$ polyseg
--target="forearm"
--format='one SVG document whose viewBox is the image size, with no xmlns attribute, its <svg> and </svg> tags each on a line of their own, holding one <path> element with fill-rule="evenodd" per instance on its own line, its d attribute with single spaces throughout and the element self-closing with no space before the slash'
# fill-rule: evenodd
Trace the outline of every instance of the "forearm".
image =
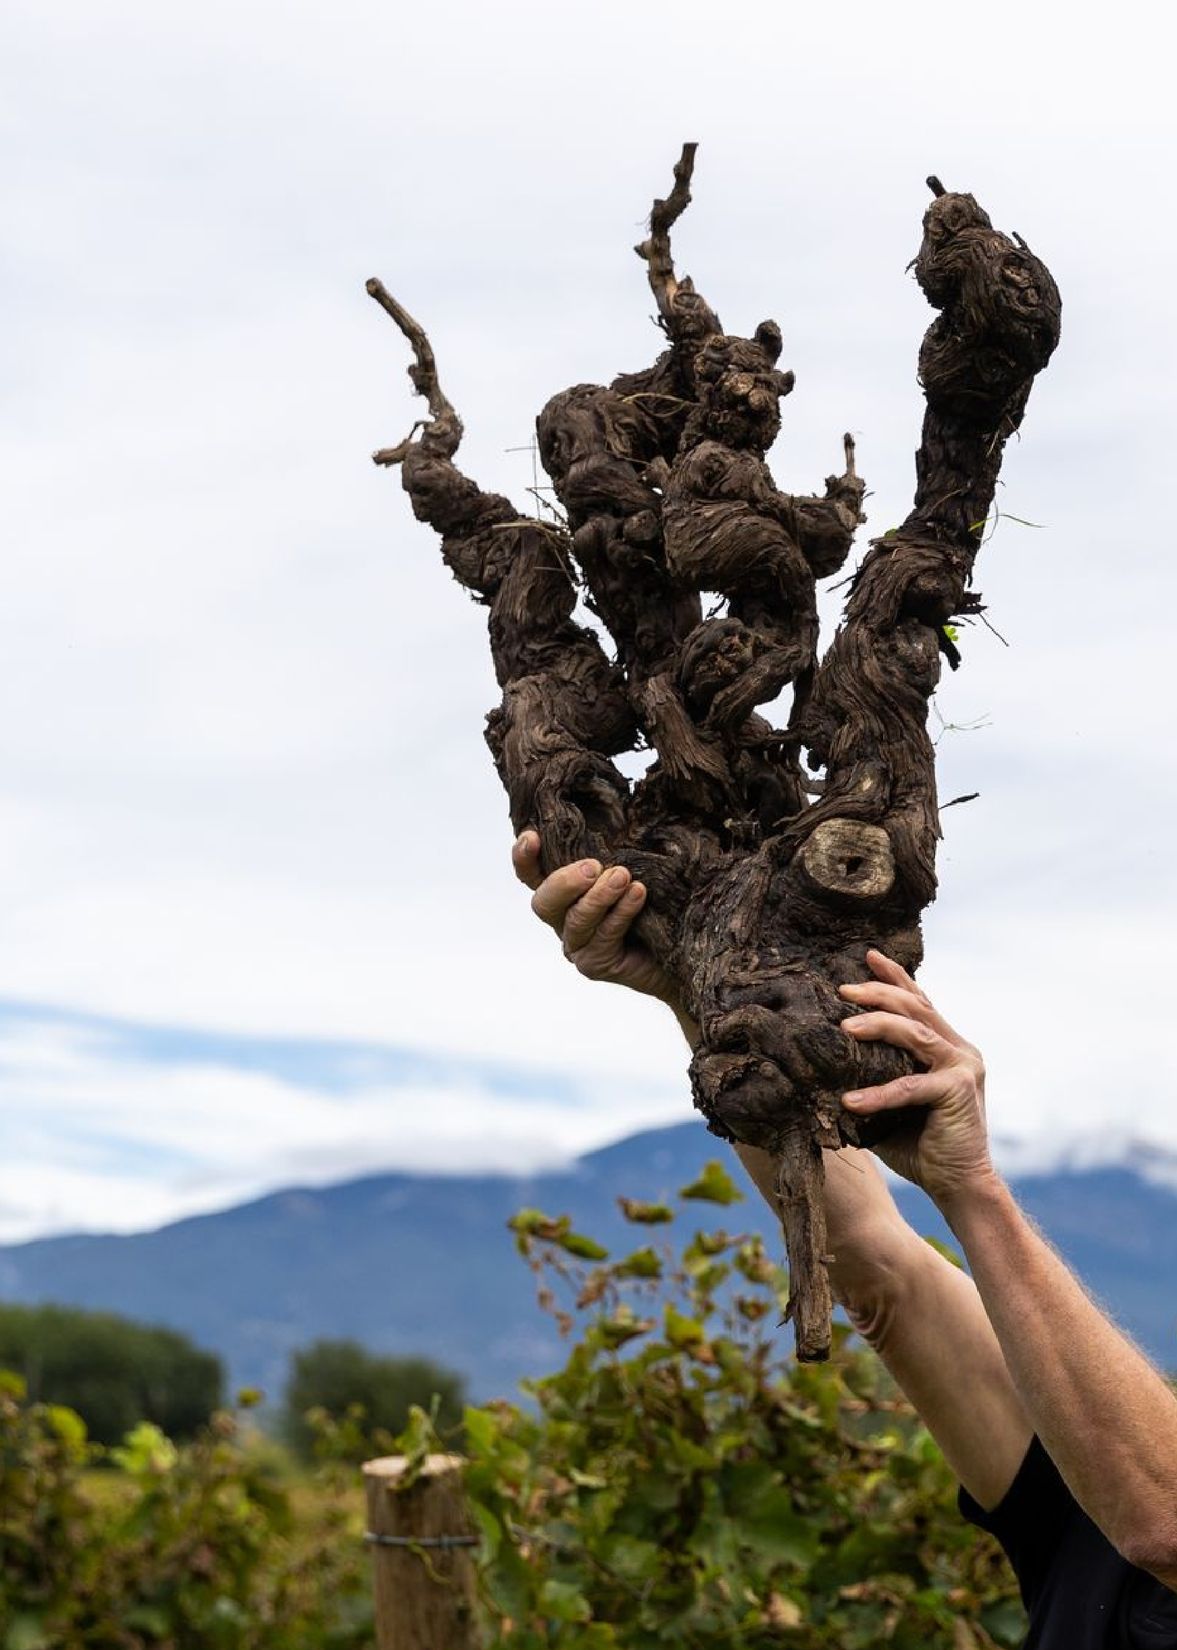
<svg viewBox="0 0 1177 1650">
<path fill-rule="evenodd" d="M 991 1509 L 1004 1497 L 1025 1456 L 1034 1431 L 1004 1361 L 998 1342 L 972 1279 L 905 1226 L 907 1246 L 893 1255 L 883 1284 L 859 1299 L 841 1297 L 853 1324 L 871 1344 L 936 1441 L 955 1476 L 983 1508 Z"/>
<path fill-rule="evenodd" d="M 962 1245 L 1008 1369 L 1031 1424 L 1080 1505 L 1122 1554 L 1172 1588 L 1177 1586 L 1177 1397 L 1141 1353 L 1108 1321 L 1018 1207 L 1009 1190 L 995 1176 L 941 1201 L 944 1213 Z"/>
<path fill-rule="evenodd" d="M 825 1154 L 830 1283 L 834 1295 L 858 1332 L 870 1343 L 934 1437 L 955 1474 L 983 1507 L 993 1507 L 1003 1497 L 1022 1461 L 1033 1430 L 1020 1402 L 972 1279 L 921 1239 L 905 1222 L 870 1153 L 849 1149 Z M 736 1151 L 769 1206 L 776 1212 L 776 1166 L 769 1154 L 738 1145 Z M 961 1400 L 967 1382 L 967 1403 Z"/>
</svg>

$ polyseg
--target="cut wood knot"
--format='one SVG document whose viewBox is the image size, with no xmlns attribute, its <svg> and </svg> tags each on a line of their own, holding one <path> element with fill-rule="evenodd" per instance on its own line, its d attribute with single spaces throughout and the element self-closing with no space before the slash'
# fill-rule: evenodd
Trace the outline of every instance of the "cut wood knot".
<svg viewBox="0 0 1177 1650">
<path fill-rule="evenodd" d="M 878 826 L 850 819 L 833 818 L 817 826 L 800 850 L 799 862 L 809 881 L 823 893 L 857 901 L 878 901 L 889 893 L 895 881 L 895 868 L 890 839 L 886 830 Z"/>
</svg>

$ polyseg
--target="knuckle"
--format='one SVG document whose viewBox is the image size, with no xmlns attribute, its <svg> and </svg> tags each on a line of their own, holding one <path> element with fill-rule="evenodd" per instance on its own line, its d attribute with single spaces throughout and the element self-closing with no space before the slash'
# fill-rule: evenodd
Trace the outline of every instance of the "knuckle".
<svg viewBox="0 0 1177 1650">
<path fill-rule="evenodd" d="M 954 1062 L 951 1071 L 951 1078 L 955 1089 L 961 1097 L 971 1103 L 976 1100 L 979 1092 L 975 1072 L 970 1062 L 958 1060 Z"/>
</svg>

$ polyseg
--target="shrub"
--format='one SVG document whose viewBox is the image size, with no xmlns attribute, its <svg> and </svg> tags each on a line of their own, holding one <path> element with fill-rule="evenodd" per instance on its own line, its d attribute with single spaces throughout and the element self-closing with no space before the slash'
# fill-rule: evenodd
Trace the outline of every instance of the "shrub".
<svg viewBox="0 0 1177 1650">
<path fill-rule="evenodd" d="M 90 1437 L 101 1444 L 116 1444 L 137 1422 L 149 1421 L 177 1440 L 190 1438 L 222 1401 L 223 1369 L 218 1357 L 198 1349 L 183 1335 L 116 1316 L 54 1305 L 32 1306 L 4 1305 L 0 1307 L 0 1365 L 22 1374 L 32 1401 L 72 1408 L 84 1419 Z"/>
<path fill-rule="evenodd" d="M 369 1650 L 372 1637 L 368 1565 L 362 1543 L 363 1521 L 350 1475 L 319 1474 L 307 1496 L 284 1475 L 272 1451 L 255 1447 L 237 1414 L 218 1412 L 192 1442 L 177 1447 L 150 1423 L 140 1423 L 120 1447 L 107 1451 L 90 1443 L 80 1417 L 62 1406 L 31 1403 L 18 1376 L 0 1375 L 0 1646 L 8 1650 Z M 98 1463 L 108 1468 L 99 1476 L 87 1470 Z"/>
<path fill-rule="evenodd" d="M 995 1544 L 958 1518 L 954 1482 L 932 1442 L 875 1357 L 838 1328 L 829 1365 L 792 1365 L 775 1328 L 785 1297 L 785 1277 L 758 1237 L 725 1230 L 693 1230 L 676 1246 L 660 1240 L 662 1227 L 684 1216 L 669 1206 L 625 1202 L 637 1246 L 617 1258 L 561 1220 L 530 1209 L 513 1220 L 516 1240 L 570 1344 L 564 1367 L 528 1385 L 529 1406 L 498 1402 L 465 1411 L 466 1484 L 484 1546 L 479 1560 L 488 1650 L 839 1650 L 987 1650 L 1019 1644 L 1026 1629 L 1012 1577 Z M 218 1412 L 190 1443 L 177 1445 L 144 1422 L 116 1449 L 95 1447 L 73 1410 L 28 1400 L 18 1377 L 0 1378 L 0 1650 L 370 1650 L 372 1621 L 362 1505 L 355 1470 L 337 1463 L 368 1442 L 353 1413 L 317 1415 L 322 1453 L 336 1462 L 294 1479 L 275 1446 L 258 1447 L 241 1415 Z M 413 1461 L 443 1444 L 424 1408 L 414 1407 L 398 1445 Z M 691 1209 L 739 1197 L 717 1163 L 688 1189 Z M 435 1365 L 423 1391 L 439 1389 Z"/>
<path fill-rule="evenodd" d="M 426 1358 L 377 1356 L 355 1341 L 322 1339 L 293 1355 L 284 1404 L 284 1432 L 293 1446 L 306 1456 L 325 1433 L 324 1419 L 334 1423 L 335 1455 L 357 1462 L 389 1448 L 392 1435 L 404 1429 L 413 1405 L 429 1410 L 436 1400 L 437 1425 L 444 1431 L 460 1427 L 466 1387 L 462 1376 Z"/>
<path fill-rule="evenodd" d="M 930 1437 L 874 1356 L 836 1326 L 834 1359 L 827 1365 L 790 1364 L 778 1329 L 787 1279 L 757 1236 L 696 1229 L 678 1252 L 650 1240 L 650 1227 L 676 1217 L 668 1207 L 630 1203 L 622 1209 L 643 1231 L 636 1249 L 615 1259 L 564 1220 L 527 1210 L 513 1221 L 518 1245 L 540 1279 L 542 1296 L 571 1340 L 566 1365 L 546 1378 L 528 1383 L 533 1409 L 500 1402 L 467 1411 L 468 1488 L 485 1542 L 482 1572 L 490 1646 L 519 1650 L 693 1650 L 722 1644 L 732 1650 L 864 1650 L 881 1645 L 962 1650 L 1019 1644 L 1026 1628 L 1012 1576 L 994 1543 L 963 1522 L 955 1509 L 955 1483 Z M 687 1192 L 696 1211 L 701 1201 L 728 1204 L 740 1195 L 715 1163 Z M 420 1412 L 401 1445 L 418 1454 L 436 1445 Z"/>
</svg>

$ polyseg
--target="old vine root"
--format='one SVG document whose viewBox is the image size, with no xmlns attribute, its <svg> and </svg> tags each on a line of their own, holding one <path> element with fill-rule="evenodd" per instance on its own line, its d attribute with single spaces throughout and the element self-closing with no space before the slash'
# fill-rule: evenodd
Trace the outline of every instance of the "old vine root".
<svg viewBox="0 0 1177 1650">
<path fill-rule="evenodd" d="M 507 794 L 513 830 L 539 829 L 546 871 L 580 856 L 625 865 L 650 891 L 637 931 L 702 1029 L 690 1069 L 693 1097 L 714 1133 L 767 1149 L 777 1157 L 798 1356 L 812 1360 L 828 1355 L 830 1304 L 822 1191 L 822 1149 L 871 1141 L 868 1125 L 842 1109 L 840 1094 L 911 1069 L 897 1051 L 848 1039 L 838 986 L 867 978 L 865 951 L 877 945 L 910 969 L 921 961 L 920 913 L 934 897 L 938 810 L 927 710 L 942 664 L 960 660 L 944 626 L 982 606 L 970 580 L 1007 440 L 1020 426 L 1032 383 L 1059 341 L 1061 299 L 1049 272 L 1020 239 L 1000 233 L 970 194 L 948 192 L 934 177 L 914 273 L 936 314 L 918 354 L 926 400 L 913 508 L 900 527 L 873 541 L 851 581 L 842 623 L 820 656 L 815 584 L 844 567 L 865 496 L 848 436 L 843 470 L 810 496 L 779 491 L 766 462 L 794 376 L 780 368 L 781 329 L 766 319 L 747 337 L 726 334 L 710 305 L 675 268 L 670 235 L 690 201 L 696 145 L 686 145 L 640 247 L 667 346 L 649 368 L 555 394 L 536 420 L 540 453 L 567 524 L 535 521 L 467 478 L 454 464 L 463 426 L 440 385 L 426 332 L 375 279 L 367 288 L 411 344 L 410 378 L 430 416 L 375 462 L 398 466 L 415 515 L 439 532 L 444 562 L 488 612 L 491 649 L 503 699 L 487 718 L 486 739 Z M 643 745 L 655 756 L 645 776 L 631 783 L 611 759 Z M 612 636 L 614 656 L 572 616 L 579 594 Z M 791 698 L 782 726 L 766 714 L 786 688 Z"/>
</svg>

